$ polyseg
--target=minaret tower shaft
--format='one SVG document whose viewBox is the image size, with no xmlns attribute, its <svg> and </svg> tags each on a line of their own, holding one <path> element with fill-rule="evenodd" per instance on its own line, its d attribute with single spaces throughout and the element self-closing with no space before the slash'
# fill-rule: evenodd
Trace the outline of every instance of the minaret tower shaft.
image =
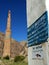
<svg viewBox="0 0 49 65">
<path fill-rule="evenodd" d="M 9 9 L 7 21 L 7 26 L 5 36 L 4 44 L 3 57 L 8 56 L 6 55 L 10 56 L 10 50 L 11 38 L 11 27 L 10 29 L 11 25 L 10 22 L 11 24 L 11 13 Z"/>
</svg>

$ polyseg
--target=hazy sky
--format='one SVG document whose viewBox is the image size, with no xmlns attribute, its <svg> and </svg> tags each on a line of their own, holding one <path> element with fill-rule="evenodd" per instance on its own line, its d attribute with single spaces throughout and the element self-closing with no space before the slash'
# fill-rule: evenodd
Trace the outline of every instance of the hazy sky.
<svg viewBox="0 0 49 65">
<path fill-rule="evenodd" d="M 6 29 L 7 18 L 8 14 L 8 10 L 10 9 L 11 11 L 11 24 L 12 38 L 13 38 L 18 41 L 27 40 L 27 27 L 26 14 L 26 1 L 24 0 L 0 0 L 0 32 L 1 32 L 5 33 Z"/>
</svg>

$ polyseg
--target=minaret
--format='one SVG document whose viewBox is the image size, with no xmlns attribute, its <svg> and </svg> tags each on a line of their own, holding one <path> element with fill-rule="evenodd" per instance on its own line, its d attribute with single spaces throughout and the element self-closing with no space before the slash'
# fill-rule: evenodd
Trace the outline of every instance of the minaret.
<svg viewBox="0 0 49 65">
<path fill-rule="evenodd" d="M 10 28 L 11 24 L 10 26 L 11 20 L 11 13 L 9 9 L 7 21 L 7 26 L 5 36 L 4 44 L 3 57 L 8 56 L 6 55 L 10 56 L 10 50 L 11 38 L 11 29 Z"/>
</svg>

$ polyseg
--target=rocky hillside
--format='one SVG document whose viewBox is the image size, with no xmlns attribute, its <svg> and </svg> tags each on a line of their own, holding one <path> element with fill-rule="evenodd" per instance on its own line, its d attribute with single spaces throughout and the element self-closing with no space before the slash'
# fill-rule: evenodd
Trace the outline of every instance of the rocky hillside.
<svg viewBox="0 0 49 65">
<path fill-rule="evenodd" d="M 27 57 L 28 54 L 27 43 L 26 41 L 19 42 L 11 38 L 11 50 L 10 48 L 11 52 L 10 53 L 12 58 L 13 58 L 18 55 L 22 55 L 26 57 Z M 0 56 L 2 56 L 3 55 L 4 43 L 5 34 L 1 32 L 0 33 Z"/>
</svg>

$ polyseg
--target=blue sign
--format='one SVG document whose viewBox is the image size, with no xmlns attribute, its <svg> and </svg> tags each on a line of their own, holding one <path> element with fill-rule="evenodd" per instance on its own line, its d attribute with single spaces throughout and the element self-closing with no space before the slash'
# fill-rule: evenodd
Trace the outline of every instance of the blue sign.
<svg viewBox="0 0 49 65">
<path fill-rule="evenodd" d="M 43 42 L 47 41 L 48 35 L 48 20 L 47 11 L 43 14 L 42 15 L 42 16 L 35 21 L 31 26 L 29 26 L 27 30 L 29 31 L 27 33 L 28 37 L 28 46 L 31 46 L 41 44 Z"/>
</svg>

